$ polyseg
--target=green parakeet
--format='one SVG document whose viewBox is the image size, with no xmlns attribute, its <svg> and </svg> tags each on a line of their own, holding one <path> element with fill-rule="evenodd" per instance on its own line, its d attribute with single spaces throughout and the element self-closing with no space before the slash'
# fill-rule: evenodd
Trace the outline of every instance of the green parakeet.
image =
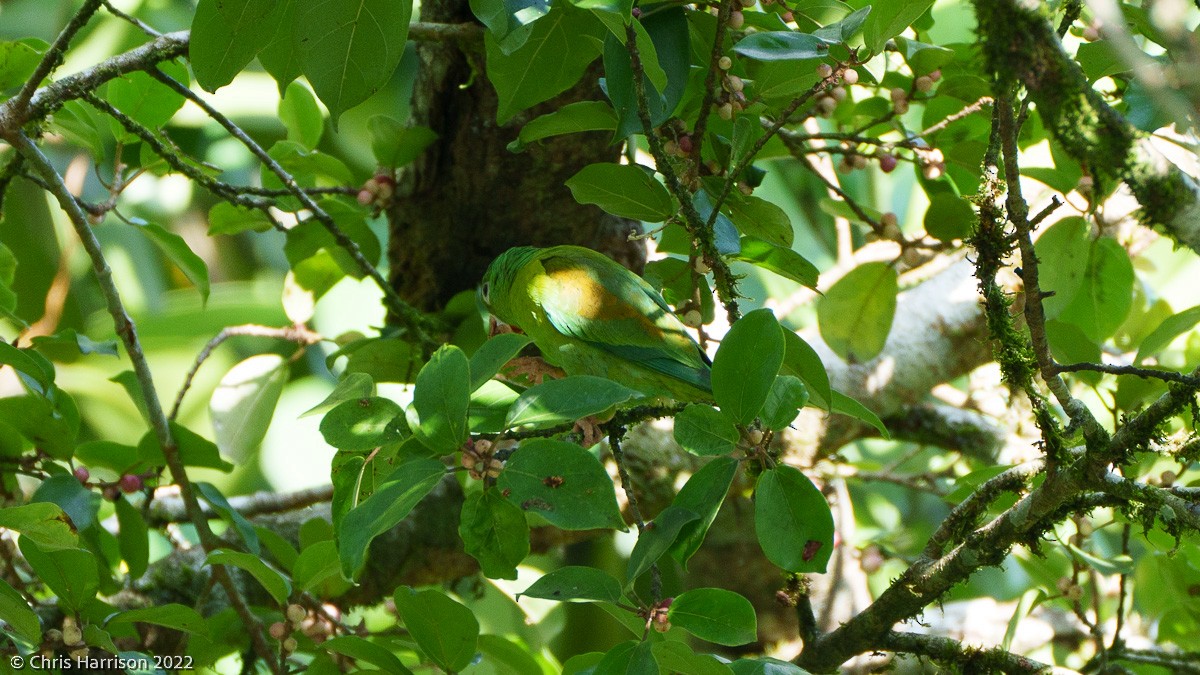
<svg viewBox="0 0 1200 675">
<path fill-rule="evenodd" d="M 563 369 L 569 375 L 592 375 L 605 377 L 655 398 L 664 397 L 682 401 L 712 400 L 709 359 L 655 289 L 638 276 L 602 254 L 582 247 L 564 245 L 547 248 L 519 247 L 506 251 L 490 264 L 479 291 L 482 302 L 498 320 L 522 330 L 535 342 L 548 362 Z"/>
</svg>

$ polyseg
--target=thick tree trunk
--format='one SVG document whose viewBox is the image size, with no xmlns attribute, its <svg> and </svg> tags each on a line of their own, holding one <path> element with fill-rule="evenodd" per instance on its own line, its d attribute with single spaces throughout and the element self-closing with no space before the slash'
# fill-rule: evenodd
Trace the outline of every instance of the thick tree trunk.
<svg viewBox="0 0 1200 675">
<path fill-rule="evenodd" d="M 401 177 L 395 205 L 390 214 L 391 240 L 389 255 L 393 286 L 405 299 L 424 310 L 439 310 L 455 293 L 475 286 L 490 260 L 511 246 L 571 243 L 596 248 L 639 272 L 646 256 L 641 242 L 628 242 L 627 235 L 638 223 L 609 216 L 594 206 L 578 204 L 563 183 L 587 164 L 617 160 L 620 150 L 608 132 L 576 134 L 543 140 L 516 154 L 506 149 L 525 122 L 574 101 L 602 98 L 596 64 L 577 86 L 500 126 L 496 123 L 497 95 L 484 75 L 482 42 L 466 48 L 442 41 L 418 44 L 419 72 L 413 95 L 413 124 L 430 127 L 440 137 Z M 475 21 L 465 0 L 434 0 L 422 4 L 422 21 L 452 23 Z"/>
</svg>

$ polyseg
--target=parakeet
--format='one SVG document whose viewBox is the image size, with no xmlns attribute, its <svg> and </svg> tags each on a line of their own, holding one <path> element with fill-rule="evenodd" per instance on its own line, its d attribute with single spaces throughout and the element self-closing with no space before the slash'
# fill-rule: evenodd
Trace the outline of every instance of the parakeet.
<svg viewBox="0 0 1200 675">
<path fill-rule="evenodd" d="M 494 260 L 486 272 L 478 294 L 484 305 L 500 321 L 523 330 L 541 350 L 546 360 L 571 375 L 593 375 L 607 378 L 645 394 L 647 398 L 668 398 L 680 401 L 712 400 L 709 359 L 656 290 L 646 281 L 600 253 L 577 246 L 563 245 L 547 248 L 521 247 L 510 249 Z"/>
</svg>

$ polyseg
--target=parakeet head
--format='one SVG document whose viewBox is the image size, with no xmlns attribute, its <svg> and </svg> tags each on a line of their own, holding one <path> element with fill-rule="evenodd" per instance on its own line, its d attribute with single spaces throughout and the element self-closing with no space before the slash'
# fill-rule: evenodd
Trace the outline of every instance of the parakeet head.
<svg viewBox="0 0 1200 675">
<path fill-rule="evenodd" d="M 512 287 L 520 270 L 535 257 L 540 249 L 533 247 L 515 247 L 504 252 L 491 263 L 484 275 L 478 294 L 481 301 L 491 314 L 501 321 L 512 324 L 514 320 L 514 311 L 510 304 L 513 297 Z"/>
</svg>

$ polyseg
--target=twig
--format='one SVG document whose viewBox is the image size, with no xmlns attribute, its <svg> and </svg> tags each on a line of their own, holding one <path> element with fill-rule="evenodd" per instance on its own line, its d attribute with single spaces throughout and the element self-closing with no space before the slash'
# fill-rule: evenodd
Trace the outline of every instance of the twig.
<svg viewBox="0 0 1200 675">
<path fill-rule="evenodd" d="M 871 646 L 877 649 L 928 657 L 936 661 L 965 667 L 964 672 L 998 672 L 1022 674 L 1051 673 L 1052 666 L 997 648 L 982 650 L 972 648 L 955 639 L 931 635 L 891 631 Z"/>
<path fill-rule="evenodd" d="M 298 185 L 293 176 L 289 173 L 256 142 L 239 127 L 188 88 L 157 68 L 150 68 L 147 72 L 153 77 L 194 103 L 256 156 L 284 185 L 335 239 L 336 243 L 348 253 L 361 271 L 375 282 L 383 293 L 387 308 L 403 322 L 405 328 L 411 332 L 423 349 L 431 351 L 439 343 L 431 333 L 431 321 L 419 311 L 404 301 L 382 275 L 374 264 L 367 260 L 356 242 L 348 236 L 320 206 Z"/>
<path fill-rule="evenodd" d="M 1070 364 L 1053 364 L 1052 370 L 1059 373 L 1080 372 L 1087 371 L 1118 375 L 1131 375 L 1146 379 L 1157 379 L 1169 382 L 1174 382 L 1200 389 L 1200 377 L 1180 373 L 1173 371 L 1165 371 L 1126 365 L 1117 365 L 1085 362 Z"/>
<path fill-rule="evenodd" d="M 318 342 L 322 337 L 301 324 L 279 328 L 250 324 L 224 328 L 202 348 L 188 372 L 172 406 L 168 419 L 173 420 L 177 417 L 184 397 L 191 387 L 194 378 L 199 369 L 217 347 L 231 337 L 243 336 L 268 337 L 291 341 L 306 346 Z"/>
<path fill-rule="evenodd" d="M 609 444 L 629 507 L 630 512 L 634 519 L 640 535 L 645 530 L 646 524 L 638 504 L 636 490 L 621 447 L 620 442 L 625 432 L 625 426 L 615 425 L 609 430 Z M 662 599 L 662 589 L 661 572 L 656 562 L 651 568 L 651 594 L 656 604 Z"/>
<path fill-rule="evenodd" d="M 152 38 L 157 38 L 163 34 L 156 30 L 144 22 L 120 10 L 111 4 L 110 0 L 101 0 L 104 7 L 108 12 L 121 19 L 131 24 Z"/>
<path fill-rule="evenodd" d="M 248 518 L 256 516 L 293 511 L 328 501 L 332 498 L 333 486 L 328 485 L 287 493 L 270 492 L 266 491 L 229 498 L 229 502 L 235 511 Z M 159 498 L 152 501 L 146 516 L 148 524 L 156 526 L 188 520 L 186 510 L 182 500 L 175 498 Z M 205 503 L 202 507 L 204 515 L 208 518 L 221 517 Z"/>
<path fill-rule="evenodd" d="M 18 121 L 12 128 L 22 127 L 28 118 L 31 100 L 40 82 L 47 77 L 63 62 L 65 51 L 78 32 L 87 24 L 92 16 L 100 8 L 101 0 L 86 0 L 59 34 L 42 58 L 33 72 L 24 83 L 19 92 L 8 102 Z"/>
<path fill-rule="evenodd" d="M 116 332 L 124 344 L 142 392 L 147 414 L 175 483 L 178 487 L 189 517 L 206 553 L 220 548 L 221 543 L 209 527 L 201 509 L 178 448 L 172 436 L 169 422 L 162 408 L 148 363 L 134 325 L 126 310 L 99 242 L 87 221 L 86 215 L 41 150 L 22 131 L 0 128 L 0 133 L 43 178 L 69 219 L 91 260 L 97 281 L 115 325 Z M 250 609 L 224 565 L 211 565 L 212 575 L 225 590 L 230 602 L 248 630 L 256 652 L 270 664 L 273 672 L 282 674 L 282 667 L 275 659 L 267 642 L 261 623 Z"/>
<path fill-rule="evenodd" d="M 713 45 L 710 55 L 704 86 L 704 96 L 699 111 L 698 119 L 693 132 L 693 147 L 690 157 L 692 167 L 699 167 L 702 162 L 702 149 L 708 122 L 716 96 L 717 89 L 716 84 L 717 73 L 720 72 L 719 63 L 724 51 L 723 46 L 728 27 L 728 22 L 733 10 L 735 0 L 722 0 L 719 5 Z"/>
</svg>

